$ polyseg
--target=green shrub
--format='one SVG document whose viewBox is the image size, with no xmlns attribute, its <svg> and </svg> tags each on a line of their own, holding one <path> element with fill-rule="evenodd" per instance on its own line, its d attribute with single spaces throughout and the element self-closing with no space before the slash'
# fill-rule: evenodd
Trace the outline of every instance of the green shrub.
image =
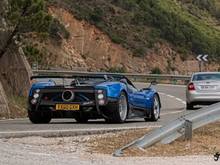
<svg viewBox="0 0 220 165">
<path fill-rule="evenodd" d="M 91 15 L 90 16 L 90 20 L 95 23 L 97 23 L 101 21 L 102 21 L 102 16 L 103 18 L 104 13 L 102 9 L 98 7 L 95 7 Z"/>
<path fill-rule="evenodd" d="M 110 34 L 110 37 L 112 41 L 113 42 L 117 44 L 119 44 L 123 43 L 123 39 L 119 38 L 121 37 L 115 34 Z"/>
<path fill-rule="evenodd" d="M 151 74 L 162 74 L 162 72 L 160 68 L 158 67 L 156 67 L 151 70 Z"/>
<path fill-rule="evenodd" d="M 40 64 L 41 62 L 42 64 L 42 60 L 43 56 L 41 52 L 36 48 L 32 45 L 28 45 L 23 48 L 24 53 L 30 62 L 34 63 L 36 62 Z"/>
<path fill-rule="evenodd" d="M 29 33 L 30 32 L 35 32 L 43 34 L 47 33 L 51 37 L 57 39 L 58 39 L 60 34 L 62 37 L 67 38 L 69 37 L 69 33 L 61 23 L 56 19 L 52 18 L 52 16 L 47 12 L 46 7 L 45 0 L 9 0 L 10 8 L 10 9 L 8 13 L 8 18 L 12 26 L 17 27 L 17 34 Z"/>
<path fill-rule="evenodd" d="M 122 0 L 124 1 L 120 0 L 115 0 L 114 3 L 118 5 L 124 9 L 127 10 L 131 10 L 137 7 L 137 0 Z"/>
<path fill-rule="evenodd" d="M 110 68 L 109 68 L 105 71 L 112 73 L 126 73 L 126 69 L 123 67 L 112 67 Z"/>
<path fill-rule="evenodd" d="M 134 56 L 139 57 L 143 57 L 145 55 L 146 51 L 147 50 L 143 47 L 136 47 L 133 52 L 134 54 Z"/>
<path fill-rule="evenodd" d="M 49 30 L 49 33 L 50 37 L 51 37 L 57 40 L 61 40 L 62 38 L 63 36 L 63 38 L 68 39 L 70 35 L 70 34 L 66 29 L 63 24 L 60 23 L 57 19 L 53 19 L 53 21 Z"/>
</svg>

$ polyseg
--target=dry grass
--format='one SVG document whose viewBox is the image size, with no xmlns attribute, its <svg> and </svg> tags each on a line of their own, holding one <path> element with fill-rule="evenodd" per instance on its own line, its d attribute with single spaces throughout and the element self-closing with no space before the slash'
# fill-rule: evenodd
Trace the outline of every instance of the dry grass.
<svg viewBox="0 0 220 165">
<path fill-rule="evenodd" d="M 18 96 L 14 96 L 10 95 L 9 97 L 8 95 L 9 104 L 10 114 L 10 118 L 22 118 L 27 117 L 27 99 L 26 97 Z"/>
<path fill-rule="evenodd" d="M 165 145 L 159 143 L 145 150 L 141 150 L 134 148 L 129 149 L 125 150 L 125 156 L 173 156 L 196 155 L 205 155 L 212 154 L 216 151 L 220 151 L 220 122 L 218 122 L 196 130 L 194 132 L 192 141 L 186 141 L 183 139 L 179 139 L 171 144 Z M 112 154 L 115 150 L 142 136 L 150 130 L 144 129 L 140 129 L 138 130 L 134 130 L 124 131 L 117 134 L 109 134 L 89 140 L 87 144 L 89 152 L 101 153 L 102 154 Z"/>
</svg>

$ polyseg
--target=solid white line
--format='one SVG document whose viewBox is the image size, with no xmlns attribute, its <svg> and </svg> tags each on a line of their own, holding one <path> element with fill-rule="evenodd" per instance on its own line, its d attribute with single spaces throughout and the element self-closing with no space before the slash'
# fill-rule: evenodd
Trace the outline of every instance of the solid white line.
<svg viewBox="0 0 220 165">
<path fill-rule="evenodd" d="M 161 117 L 162 116 L 173 114 L 177 114 L 183 112 L 182 110 L 180 111 L 176 111 L 164 113 L 161 113 Z"/>
<path fill-rule="evenodd" d="M 166 94 L 162 92 L 159 92 L 159 94 L 172 98 L 176 99 L 176 100 L 185 105 L 186 104 L 184 100 L 169 94 Z"/>
<path fill-rule="evenodd" d="M 178 87 L 185 88 L 187 86 L 183 85 L 179 85 L 167 84 L 158 84 L 158 86 L 165 86 L 174 87 Z"/>
<path fill-rule="evenodd" d="M 185 105 L 186 105 L 186 102 L 184 101 L 181 102 Z"/>
<path fill-rule="evenodd" d="M 174 98 L 177 100 L 181 102 L 183 101 L 183 100 L 179 98 Z"/>
<path fill-rule="evenodd" d="M 175 96 L 170 95 L 166 95 L 171 98 L 175 98 Z"/>
</svg>

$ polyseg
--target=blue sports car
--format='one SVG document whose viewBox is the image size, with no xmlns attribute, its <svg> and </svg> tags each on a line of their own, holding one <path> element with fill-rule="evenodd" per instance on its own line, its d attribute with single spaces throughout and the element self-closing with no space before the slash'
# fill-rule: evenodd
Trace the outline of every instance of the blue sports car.
<svg viewBox="0 0 220 165">
<path fill-rule="evenodd" d="M 91 119 L 98 119 L 103 118 L 110 123 L 122 123 L 126 121 L 126 119 L 139 118 L 143 118 L 147 121 L 157 121 L 160 117 L 161 104 L 159 94 L 150 86 L 146 88 L 139 90 L 135 87 L 129 79 L 122 75 L 108 74 L 100 74 L 96 75 L 90 74 L 83 74 L 85 75 L 63 76 L 34 76 L 30 79 L 37 79 L 41 80 L 33 84 L 29 92 L 28 105 L 28 115 L 31 122 L 36 124 L 39 123 L 49 123 L 52 118 L 74 118 L 77 122 L 84 123 Z M 59 82 L 53 80 L 58 78 Z M 60 83 L 62 79 L 64 81 Z"/>
</svg>

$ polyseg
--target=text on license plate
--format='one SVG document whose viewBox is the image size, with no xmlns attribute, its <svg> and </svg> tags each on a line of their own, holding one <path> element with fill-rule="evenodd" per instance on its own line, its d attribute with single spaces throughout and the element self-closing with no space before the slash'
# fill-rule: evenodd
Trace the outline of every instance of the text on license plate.
<svg viewBox="0 0 220 165">
<path fill-rule="evenodd" d="M 80 110 L 80 105 L 76 104 L 56 104 L 56 110 L 74 110 L 72 111 L 76 110 Z"/>
<path fill-rule="evenodd" d="M 215 89 L 215 86 L 206 85 L 202 85 L 204 86 L 200 86 L 202 87 L 200 88 L 204 90 Z"/>
</svg>

